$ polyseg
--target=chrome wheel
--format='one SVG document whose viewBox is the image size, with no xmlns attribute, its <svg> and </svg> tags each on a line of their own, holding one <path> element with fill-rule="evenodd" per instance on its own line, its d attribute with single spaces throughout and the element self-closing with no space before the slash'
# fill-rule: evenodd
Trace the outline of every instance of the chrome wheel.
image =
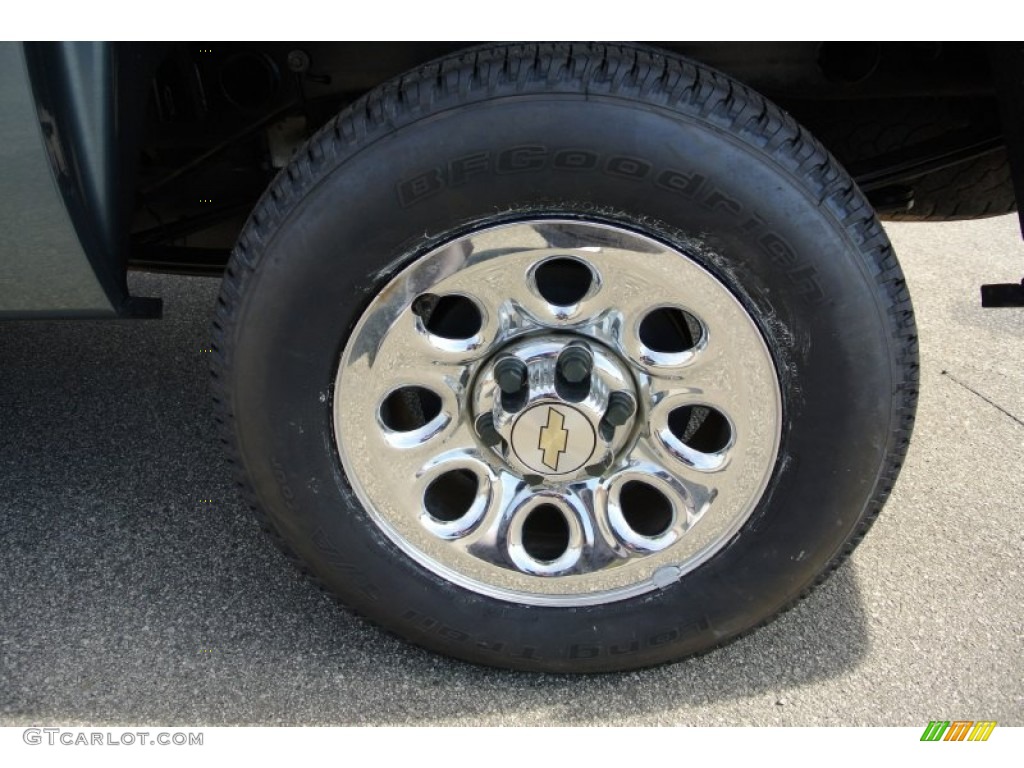
<svg viewBox="0 0 1024 768">
<path fill-rule="evenodd" d="M 761 332 L 743 306 L 721 282 L 683 253 L 637 233 L 604 223 L 545 219 L 497 225 L 460 237 L 423 255 L 395 276 L 366 308 L 341 356 L 333 405 L 335 436 L 344 471 L 372 520 L 402 551 L 437 575 L 476 592 L 517 603 L 568 606 L 611 602 L 669 585 L 713 555 L 743 526 L 763 493 L 776 461 L 782 420 L 779 379 Z"/>
</svg>

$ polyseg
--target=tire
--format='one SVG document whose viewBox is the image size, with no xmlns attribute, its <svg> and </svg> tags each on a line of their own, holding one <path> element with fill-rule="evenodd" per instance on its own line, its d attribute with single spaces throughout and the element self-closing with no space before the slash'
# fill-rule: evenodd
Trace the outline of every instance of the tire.
<svg viewBox="0 0 1024 768">
<path fill-rule="evenodd" d="M 637 47 L 592 45 L 504 45 L 481 48 L 424 66 L 367 94 L 320 131 L 271 184 L 239 238 L 223 283 L 214 324 L 213 382 L 218 413 L 248 499 L 284 551 L 343 605 L 415 644 L 472 662 L 525 670 L 594 673 L 647 666 L 706 651 L 750 631 L 786 609 L 832 572 L 866 532 L 892 488 L 911 435 L 917 384 L 916 334 L 909 295 L 891 246 L 865 199 L 835 161 L 785 113 L 733 80 L 684 59 Z"/>
<path fill-rule="evenodd" d="M 914 205 L 910 210 L 889 213 L 884 216 L 885 220 L 902 221 L 951 221 L 998 216 L 1016 212 L 1017 206 L 1006 149 L 996 151 L 914 179 L 910 182 L 913 192 Z"/>
<path fill-rule="evenodd" d="M 900 153 L 958 131 L 990 134 L 999 130 L 998 116 L 990 102 L 969 100 L 962 102 L 939 99 L 910 99 L 905 101 L 861 102 L 830 104 L 828 110 L 809 114 L 810 125 L 819 139 L 849 168 L 890 153 Z M 909 191 L 914 206 L 880 213 L 881 219 L 896 221 L 951 221 L 1003 215 L 1017 211 L 1008 155 L 1004 147 L 936 171 L 902 181 L 894 185 Z"/>
</svg>

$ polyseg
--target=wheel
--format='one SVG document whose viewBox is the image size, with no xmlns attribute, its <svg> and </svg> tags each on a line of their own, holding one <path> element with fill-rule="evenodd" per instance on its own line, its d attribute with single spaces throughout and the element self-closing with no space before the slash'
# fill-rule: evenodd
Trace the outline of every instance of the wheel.
<svg viewBox="0 0 1024 768">
<path fill-rule="evenodd" d="M 249 498 L 283 548 L 344 605 L 416 644 L 470 661 L 519 669 L 582 672 L 636 668 L 703 652 L 755 628 L 792 604 L 836 567 L 867 529 L 891 489 L 910 435 L 916 392 L 916 347 L 912 310 L 898 264 L 872 210 L 842 169 L 784 113 L 738 83 L 686 60 L 631 46 L 510 45 L 481 48 L 425 66 L 366 95 L 323 129 L 278 177 L 247 223 L 225 276 L 215 323 L 214 383 L 218 410 Z"/>
</svg>

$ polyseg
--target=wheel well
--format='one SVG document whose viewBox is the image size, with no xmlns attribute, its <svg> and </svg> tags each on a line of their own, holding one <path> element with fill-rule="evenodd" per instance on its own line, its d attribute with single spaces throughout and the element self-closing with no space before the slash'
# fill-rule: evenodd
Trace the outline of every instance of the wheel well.
<svg viewBox="0 0 1024 768">
<path fill-rule="evenodd" d="M 128 265 L 137 268 L 199 273 L 218 273 L 250 210 L 294 149 L 335 114 L 370 89 L 425 62 L 471 45 L 467 43 L 332 43 L 310 42 L 240 43 L 189 42 L 167 45 L 155 67 L 145 103 L 137 106 L 143 120 Z M 651 45 L 674 51 L 724 71 L 776 101 L 816 135 L 858 179 L 870 175 L 875 206 L 908 206 L 898 172 L 919 172 L 971 148 L 988 153 L 1002 149 L 1001 130 L 987 49 L 980 43 L 706 43 L 664 42 Z"/>
</svg>

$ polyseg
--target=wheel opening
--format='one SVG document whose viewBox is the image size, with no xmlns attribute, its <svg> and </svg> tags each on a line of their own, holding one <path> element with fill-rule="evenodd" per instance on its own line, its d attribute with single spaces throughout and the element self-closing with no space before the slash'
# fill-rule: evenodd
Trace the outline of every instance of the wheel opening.
<svg viewBox="0 0 1024 768">
<path fill-rule="evenodd" d="M 557 306 L 571 306 L 583 299 L 589 291 L 594 280 L 594 276 L 590 267 L 578 259 L 567 257 L 555 257 L 542 262 L 534 271 L 534 278 L 538 291 L 542 297 L 550 303 Z"/>
<path fill-rule="evenodd" d="M 471 508 L 476 498 L 480 482 L 476 474 L 466 468 L 446 472 L 430 483 L 424 494 L 424 505 L 429 515 L 438 522 L 452 522 L 464 516 Z"/>
<path fill-rule="evenodd" d="M 679 353 L 691 350 L 701 341 L 703 331 L 700 322 L 691 314 L 681 309 L 669 307 L 663 307 L 649 312 L 642 321 L 639 328 L 640 341 L 651 351 L 663 353 Z"/>
<path fill-rule="evenodd" d="M 396 432 L 411 432 L 424 426 L 437 417 L 441 410 L 441 398 L 430 390 L 415 385 L 394 390 L 382 402 L 379 409 L 380 421 L 389 429 Z"/>
<path fill-rule="evenodd" d="M 668 426 L 673 435 L 682 443 L 697 451 L 704 453 L 718 453 L 728 446 L 732 438 L 732 429 L 730 423 L 720 411 L 704 406 L 683 406 L 673 410 L 669 415 Z"/>
<path fill-rule="evenodd" d="M 624 520 L 630 528 L 640 535 L 648 537 L 657 537 L 669 530 L 673 520 L 673 507 L 668 498 L 659 490 L 650 484 L 638 481 L 628 481 L 620 488 L 619 503 Z"/>
<path fill-rule="evenodd" d="M 457 295 L 438 296 L 433 294 L 422 294 L 413 302 L 412 311 L 420 317 L 426 330 L 437 337 L 453 340 L 467 340 L 479 333 L 483 324 L 482 314 L 475 302 L 465 296 Z"/>
<path fill-rule="evenodd" d="M 562 510 L 551 504 L 543 504 L 531 509 L 523 525 L 521 535 L 523 548 L 530 557 L 541 562 L 550 562 L 556 560 L 566 552 L 569 545 L 570 531 L 568 522 Z"/>
</svg>

